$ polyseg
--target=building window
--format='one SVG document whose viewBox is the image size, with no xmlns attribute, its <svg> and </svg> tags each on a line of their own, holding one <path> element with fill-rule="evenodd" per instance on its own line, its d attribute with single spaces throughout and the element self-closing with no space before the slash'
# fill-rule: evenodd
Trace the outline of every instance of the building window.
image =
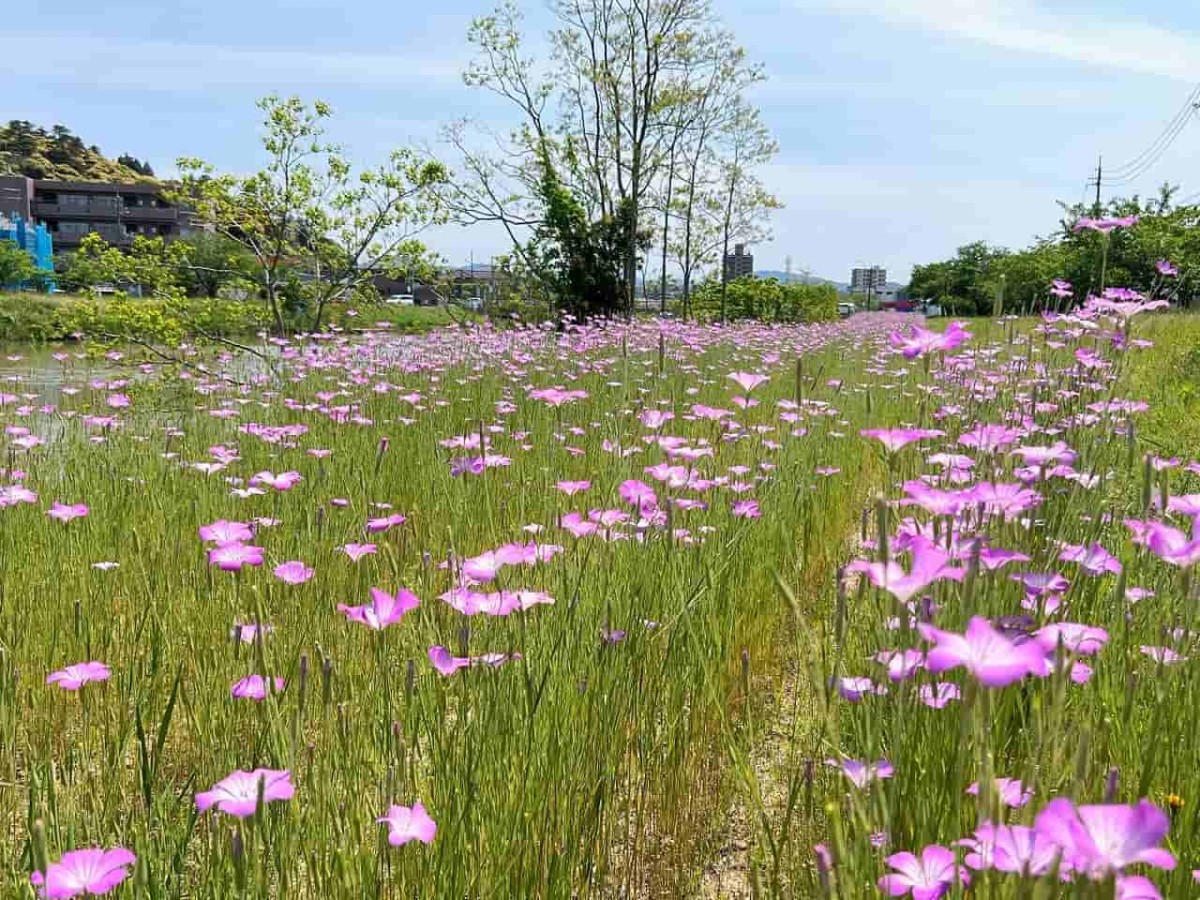
<svg viewBox="0 0 1200 900">
<path fill-rule="evenodd" d="M 88 196 L 79 194 L 63 194 L 58 196 L 58 204 L 65 210 L 82 211 L 86 211 L 88 207 Z"/>
</svg>

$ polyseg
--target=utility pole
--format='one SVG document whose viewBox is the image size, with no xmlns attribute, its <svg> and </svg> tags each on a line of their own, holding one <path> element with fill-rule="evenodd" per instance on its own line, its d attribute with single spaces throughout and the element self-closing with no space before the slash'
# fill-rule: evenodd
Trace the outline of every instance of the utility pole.
<svg viewBox="0 0 1200 900">
<path fill-rule="evenodd" d="M 1098 158 L 1095 182 L 1095 202 L 1093 215 L 1098 218 L 1101 214 L 1101 197 L 1102 175 L 1102 154 Z"/>
</svg>

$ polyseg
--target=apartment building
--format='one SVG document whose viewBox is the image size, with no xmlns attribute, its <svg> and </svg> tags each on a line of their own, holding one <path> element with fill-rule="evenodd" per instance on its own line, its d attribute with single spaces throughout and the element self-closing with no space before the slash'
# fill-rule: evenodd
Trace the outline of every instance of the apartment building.
<svg viewBox="0 0 1200 900">
<path fill-rule="evenodd" d="M 752 276 L 754 272 L 754 258 L 752 254 L 746 252 L 745 244 L 736 244 L 733 253 L 725 255 L 724 260 L 725 280 L 731 281 L 744 277 Z"/>
<path fill-rule="evenodd" d="M 0 214 L 12 218 L 19 216 L 26 221 L 43 223 L 52 237 L 57 250 L 73 250 L 88 233 L 98 233 L 106 242 L 119 247 L 129 247 L 136 236 L 161 237 L 169 241 L 192 232 L 191 214 L 165 199 L 161 185 L 150 183 L 114 183 L 38 180 L 20 176 L 0 176 Z"/>
<path fill-rule="evenodd" d="M 877 294 L 887 286 L 887 269 L 877 266 L 866 268 L 852 268 L 850 287 L 851 293 L 872 294 Z"/>
</svg>

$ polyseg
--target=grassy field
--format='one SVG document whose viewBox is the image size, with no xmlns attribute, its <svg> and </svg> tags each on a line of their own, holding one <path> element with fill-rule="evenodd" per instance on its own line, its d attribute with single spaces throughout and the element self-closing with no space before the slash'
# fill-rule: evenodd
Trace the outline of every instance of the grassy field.
<svg viewBox="0 0 1200 900">
<path fill-rule="evenodd" d="M 1200 789 L 1199 697 L 1188 517 L 1200 491 L 1191 397 L 1180 399 L 1200 331 L 1187 317 L 969 325 L 976 334 L 911 332 L 904 318 L 874 315 L 809 327 L 702 327 L 652 321 L 566 331 L 472 327 L 404 337 L 383 332 L 284 346 L 279 378 L 227 357 L 171 372 L 141 368 L 132 352 L 98 374 L 67 354 L 52 398 L 13 376 L 0 383 L 0 417 L 10 449 L 0 486 L 0 816 L 0 895 L 32 897 L 31 871 L 58 878 L 80 848 L 127 848 L 108 860 L 119 897 L 865 897 L 917 887 L 917 897 L 1147 897 L 1146 874 L 1167 898 L 1191 895 Z M 280 772 L 273 791 L 256 775 L 211 809 L 209 790 L 238 769 Z M 973 616 L 1003 627 L 965 657 L 951 652 Z M 1022 877 L 994 845 L 1029 839 L 1039 852 Z M 83 686 L 48 675 L 89 660 L 107 667 Z M 736 843 L 740 871 L 713 881 Z M 903 851 L 927 859 L 917 874 Z"/>
</svg>

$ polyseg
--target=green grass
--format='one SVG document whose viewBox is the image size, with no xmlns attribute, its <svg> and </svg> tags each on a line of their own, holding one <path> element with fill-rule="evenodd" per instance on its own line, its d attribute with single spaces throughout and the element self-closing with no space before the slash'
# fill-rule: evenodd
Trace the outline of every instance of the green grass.
<svg viewBox="0 0 1200 900">
<path fill-rule="evenodd" d="M 22 382 L 0 382 L 0 421 L 49 436 L 47 445 L 13 455 L 40 501 L 0 508 L 0 814 L 11 826 L 0 841 L 0 894 L 27 897 L 35 820 L 44 821 L 50 858 L 80 846 L 129 846 L 142 866 L 126 894 L 159 897 L 712 897 L 704 872 L 731 838 L 728 809 L 743 810 L 749 886 L 765 897 L 821 897 L 812 846 L 824 842 L 836 860 L 831 882 L 839 900 L 876 897 L 886 854 L 961 840 L 985 817 L 1028 825 L 1055 796 L 1090 803 L 1180 797 L 1165 844 L 1180 858 L 1176 872 L 1152 872 L 1165 897 L 1187 897 L 1200 856 L 1200 661 L 1161 667 L 1138 648 L 1169 645 L 1194 658 L 1196 613 L 1192 578 L 1130 542 L 1124 519 L 1150 517 L 1155 496 L 1200 493 L 1200 477 L 1180 466 L 1153 473 L 1144 454 L 1196 456 L 1191 379 L 1197 320 L 1173 315 L 1135 320 L 1131 333 L 1156 345 L 1120 352 L 1092 331 L 1046 336 L 1029 322 L 981 323 L 956 360 L 900 358 L 880 350 L 893 318 L 864 316 L 816 329 L 706 328 L 642 323 L 590 335 L 451 329 L 420 336 L 337 338 L 294 351 L 281 381 L 235 364 L 134 378 L 124 389 L 67 359 L 57 378 L 82 390 L 52 397 L 62 410 L 18 412 Z M 1016 457 L 969 450 L 957 438 L 980 423 L 1009 422 L 1028 430 L 1014 444 L 1067 443 L 1086 482 L 1032 477 L 1041 502 L 1029 516 L 986 516 L 970 502 L 961 528 L 1031 560 L 930 585 L 937 627 L 959 633 L 973 614 L 995 619 L 1023 612 L 1013 571 L 1063 572 L 1071 583 L 1054 618 L 1106 629 L 1090 681 L 1076 685 L 1064 672 L 989 691 L 958 669 L 939 676 L 963 693 L 942 710 L 919 702 L 928 673 L 892 683 L 872 657 L 878 650 L 927 646 L 889 592 L 836 573 L 850 558 L 878 559 L 906 516 L 928 524 L 945 543 L 947 519 L 896 503 L 936 449 L 971 454 L 975 481 L 1014 482 Z M 566 547 L 548 563 L 504 568 L 492 588 L 546 590 L 556 601 L 506 618 L 461 615 L 437 598 L 453 583 L 441 564 L 531 537 Z M 556 526 L 564 512 L 626 508 L 618 489 L 629 478 L 706 503 L 623 540 L 571 536 Z M 248 821 L 195 812 L 194 796 L 236 768 L 290 768 L 297 796 Z M 668 490 L 644 472 L 667 457 L 636 416 L 647 408 L 677 413 L 660 431 L 714 451 L 694 468 L 733 484 Z M 217 519 L 278 519 L 257 534 L 268 564 L 233 575 L 208 566 L 196 528 Z M 1113 884 L 978 873 L 971 897 L 1112 897 Z M 367 603 L 369 587 L 415 591 L 422 605 L 379 634 L 344 619 L 336 605 Z M 393 803 L 420 801 L 439 824 L 433 844 L 389 848 L 375 819 Z M 445 440 L 483 435 L 511 464 L 455 477 Z M 689 415 L 694 403 L 733 410 L 733 370 L 770 374 L 732 428 Z M 113 680 L 72 695 L 43 684 L 48 671 L 91 658 L 112 666 Z M 1006 811 L 964 789 L 995 774 L 1022 779 L 1035 793 L 1028 807 Z M 224 478 L 296 469 L 305 479 L 289 491 L 237 499 Z M 858 791 L 822 761 L 837 757 L 893 762 L 896 776 Z M 1096 542 L 1121 559 L 1123 574 L 1090 575 L 1059 557 L 1062 545 Z M 425 655 L 436 644 L 462 655 L 520 654 L 520 660 L 438 676 Z M 336 548 L 364 537 L 364 521 L 389 511 L 407 515 L 405 524 L 374 538 L 380 552 L 353 564 Z M 859 430 L 906 425 L 946 432 L 888 455 Z M 230 684 L 249 673 L 286 677 L 286 691 L 260 704 L 229 698 Z M 830 678 L 866 675 L 889 691 L 853 704 L 830 688 Z M 84 422 L 118 389 L 134 398 L 119 427 Z M 304 424 L 306 433 L 274 444 L 237 430 L 246 423 Z M 298 558 L 317 571 L 310 583 L 291 587 L 270 576 L 274 564 Z M 234 620 L 270 622 L 278 630 L 254 646 L 228 640 Z M 586 390 L 587 398 L 555 408 L 529 397 L 530 388 Z M 64 525 L 44 515 L 51 501 L 90 504 L 89 516 Z M 212 475 L 192 468 L 220 444 L 241 457 Z M 732 501 L 758 499 L 762 519 L 733 518 Z M 589 492 L 567 498 L 555 481 L 590 479 Z M 832 342 L 797 356 L 796 347 L 828 329 Z M 1127 415 L 1116 403 L 1145 397 L 1151 409 Z M 1155 591 L 1134 606 L 1123 592 L 1134 585 Z"/>
<path fill-rule="evenodd" d="M 867 422 L 868 397 L 825 382 L 861 369 L 865 352 L 848 340 L 805 357 L 804 397 L 835 406 L 836 417 L 805 410 L 806 439 L 770 434 L 782 447 L 769 451 L 756 433 L 726 444 L 714 422 L 676 420 L 667 432 L 712 442 L 717 458 L 696 464 L 711 477 L 741 464 L 767 515 L 759 520 L 732 519 L 725 490 L 705 497 L 713 509 L 674 513 L 674 524 L 704 542 L 695 546 L 651 528 L 645 541 L 575 540 L 554 526 L 566 511 L 623 506 L 616 487 L 664 456 L 643 443 L 634 410 L 665 400 L 682 415 L 695 403 L 729 406 L 731 368 L 762 368 L 762 353 L 787 352 L 743 422 L 779 425 L 775 401 L 795 396 L 793 331 L 731 331 L 728 343 L 694 349 L 672 339 L 661 356 L 654 326 L 640 326 L 629 338 L 558 350 L 555 337 L 464 337 L 452 332 L 359 354 L 348 346 L 299 381 L 251 388 L 196 378 L 137 379 L 122 427 L 105 431 L 53 413 L 30 421 L 55 439 L 18 459 L 41 502 L 0 509 L 0 815 L 11 826 L 0 840 L 0 885 L 18 896 L 32 866 L 29 839 L 35 818 L 45 821 L 51 858 L 74 847 L 126 845 L 138 854 L 155 897 L 231 898 L 241 889 L 230 841 L 236 832 L 247 846 L 247 897 L 466 897 L 687 896 L 694 892 L 738 782 L 729 752 L 754 740 L 743 724 L 784 664 L 794 620 L 776 579 L 804 598 L 829 581 L 872 481 L 814 477 L 819 464 L 866 474 L 857 428 Z M 503 570 L 500 587 L 546 590 L 557 602 L 505 618 L 463 617 L 436 598 L 451 584 L 438 562 L 526 538 L 531 523 L 568 549 L 545 566 Z M 298 795 L 249 825 L 215 813 L 196 816 L 193 796 L 236 768 L 291 768 Z M 266 516 L 281 522 L 259 532 L 269 565 L 238 575 L 208 567 L 195 529 L 209 521 Z M 413 589 L 423 605 L 378 635 L 336 613 L 337 604 L 365 604 L 370 586 Z M 389 804 L 423 801 L 440 826 L 433 845 L 389 849 L 375 820 Z M 440 440 L 504 425 L 493 439 L 513 465 L 453 478 Z M 441 678 L 425 657 L 432 645 L 521 654 L 521 661 Z M 378 538 L 379 553 L 353 565 L 336 547 L 359 539 L 377 501 L 409 516 L 407 524 Z M 70 695 L 42 683 L 50 669 L 91 658 L 112 666 L 113 680 Z M 288 492 L 235 500 L 223 476 L 248 477 L 263 469 L 301 471 L 305 481 Z M 229 698 L 232 681 L 252 673 L 286 677 L 287 691 L 261 704 Z M 310 430 L 290 448 L 238 433 L 237 424 L 304 423 Z M 588 390 L 588 401 L 555 409 L 524 398 L 528 387 L 558 384 Z M 64 409 L 103 411 L 107 391 L 89 388 L 86 369 L 62 373 L 84 391 L 61 399 Z M 269 621 L 278 630 L 260 646 L 234 646 L 228 632 L 235 619 Z M 237 446 L 242 458 L 223 472 L 207 476 L 182 464 L 203 461 L 213 445 Z M 301 558 L 318 573 L 308 585 L 288 586 L 270 577 L 271 565 Z M 64 526 L 44 514 L 55 499 L 90 504 L 91 515 Z M 556 479 L 592 479 L 592 492 L 570 500 L 553 488 Z M 320 411 L 339 405 L 371 421 L 336 423 Z M 607 628 L 628 632 L 616 645 L 600 639 Z M 239 411 L 232 421 L 208 415 L 220 406 Z M 121 563 L 113 572 L 91 568 L 104 559 Z M 642 451 L 622 458 L 606 442 Z M 512 399 L 516 412 L 498 412 L 496 403 Z M 332 449 L 324 461 L 306 451 Z"/>
</svg>

